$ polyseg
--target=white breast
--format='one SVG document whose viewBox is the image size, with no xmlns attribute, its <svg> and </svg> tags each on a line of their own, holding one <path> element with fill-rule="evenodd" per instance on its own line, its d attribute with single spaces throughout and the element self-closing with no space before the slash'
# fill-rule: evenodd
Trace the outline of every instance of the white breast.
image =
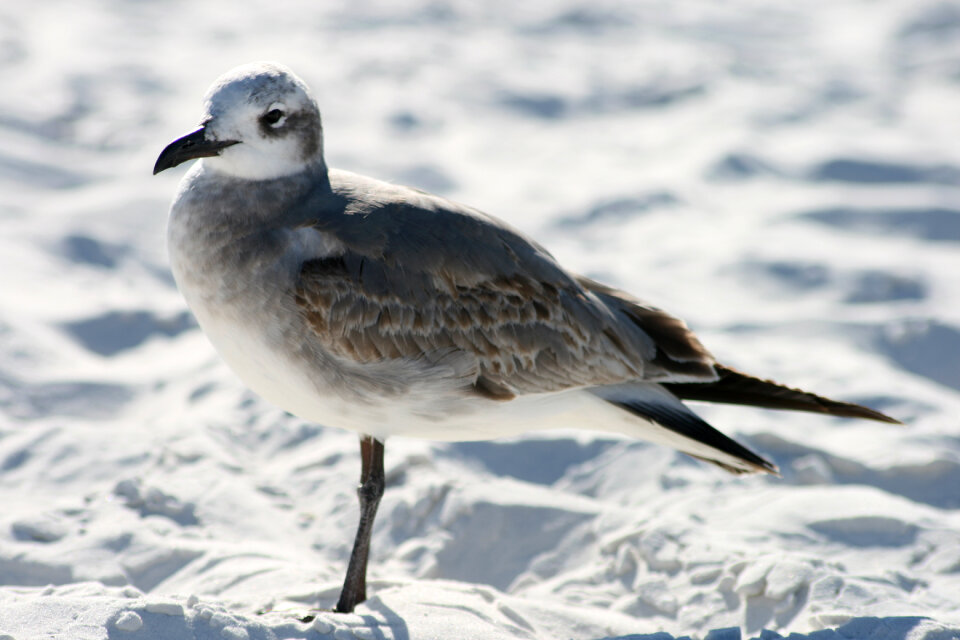
<svg viewBox="0 0 960 640">
<path fill-rule="evenodd" d="M 353 412 L 349 404 L 328 389 L 323 374 L 310 370 L 298 335 L 305 337 L 292 292 L 299 266 L 306 260 L 343 253 L 343 246 L 335 238 L 310 228 L 292 229 L 274 233 L 273 240 L 281 243 L 282 252 L 275 245 L 260 258 L 249 260 L 258 250 L 256 235 L 245 234 L 234 239 L 204 236 L 204 231 L 212 226 L 188 207 L 175 205 L 169 221 L 168 246 L 172 271 L 177 285 L 204 332 L 222 358 L 249 388 L 272 403 L 298 416 L 333 426 L 352 428 L 348 418 Z"/>
</svg>

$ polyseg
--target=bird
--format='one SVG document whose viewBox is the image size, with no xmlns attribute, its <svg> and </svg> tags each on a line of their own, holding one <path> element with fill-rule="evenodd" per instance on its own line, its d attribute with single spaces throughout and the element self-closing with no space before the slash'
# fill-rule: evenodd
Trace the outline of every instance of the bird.
<svg viewBox="0 0 960 640">
<path fill-rule="evenodd" d="M 619 433 L 665 445 L 734 473 L 779 473 L 775 464 L 712 427 L 683 403 L 688 400 L 802 411 L 896 423 L 894 418 L 860 405 L 830 399 L 746 374 L 718 362 L 682 320 L 632 295 L 565 269 L 545 248 L 509 224 L 476 209 L 420 190 L 328 167 L 324 158 L 323 130 L 318 105 L 306 83 L 281 63 L 255 62 L 227 71 L 207 90 L 199 128 L 165 146 L 155 163 L 154 175 L 198 158 L 183 178 L 170 208 L 167 231 L 169 260 L 176 284 L 215 350 L 248 387 L 268 401 L 302 419 L 357 432 L 360 440 L 359 524 L 335 612 L 348 613 L 367 598 L 366 573 L 372 527 L 384 488 L 384 441 L 394 435 L 449 441 L 485 440 L 539 429 L 570 427 Z"/>
</svg>

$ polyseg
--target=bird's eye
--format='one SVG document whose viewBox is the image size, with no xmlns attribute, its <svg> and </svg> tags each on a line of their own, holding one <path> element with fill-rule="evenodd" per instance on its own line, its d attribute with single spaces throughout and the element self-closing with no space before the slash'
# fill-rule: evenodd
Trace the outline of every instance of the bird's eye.
<svg viewBox="0 0 960 640">
<path fill-rule="evenodd" d="M 277 108 L 273 108 L 265 113 L 261 118 L 264 123 L 271 126 L 276 126 L 284 119 L 285 115 L 284 111 Z"/>
</svg>

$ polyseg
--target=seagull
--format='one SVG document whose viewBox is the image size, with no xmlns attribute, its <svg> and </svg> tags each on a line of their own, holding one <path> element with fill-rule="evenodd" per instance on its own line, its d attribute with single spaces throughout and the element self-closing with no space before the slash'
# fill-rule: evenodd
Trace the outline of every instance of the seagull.
<svg viewBox="0 0 960 640">
<path fill-rule="evenodd" d="M 681 401 L 690 400 L 812 412 L 898 423 L 882 413 L 754 377 L 719 363 L 680 319 L 629 294 L 564 269 L 546 249 L 506 223 L 470 207 L 418 190 L 331 168 L 325 164 L 320 112 L 307 84 L 281 64 L 262 62 L 240 66 L 219 77 L 206 94 L 200 127 L 165 147 L 155 163 L 154 174 L 199 158 L 181 181 L 169 214 L 168 249 L 175 282 L 217 352 L 248 387 L 268 401 L 301 418 L 361 434 L 360 521 L 336 612 L 350 612 L 366 598 L 366 568 L 373 522 L 384 488 L 384 441 L 394 435 L 450 441 L 483 440 L 539 429 L 569 427 L 619 433 L 665 445 L 734 473 L 778 472 L 776 465 L 708 425 Z"/>
</svg>

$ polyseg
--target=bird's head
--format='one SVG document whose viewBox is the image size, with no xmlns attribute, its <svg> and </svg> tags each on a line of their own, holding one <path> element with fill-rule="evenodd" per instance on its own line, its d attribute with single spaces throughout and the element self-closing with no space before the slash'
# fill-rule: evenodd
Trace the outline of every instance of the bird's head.
<svg viewBox="0 0 960 640">
<path fill-rule="evenodd" d="M 200 128 L 174 141 L 162 151 L 154 168 L 155 174 L 194 158 L 205 158 L 209 167 L 225 174 L 246 179 L 265 180 L 298 173 L 311 163 L 322 159 L 322 130 L 319 110 L 306 84 L 283 65 L 262 62 L 240 66 L 219 77 L 209 90 L 204 100 L 204 112 Z"/>
</svg>

